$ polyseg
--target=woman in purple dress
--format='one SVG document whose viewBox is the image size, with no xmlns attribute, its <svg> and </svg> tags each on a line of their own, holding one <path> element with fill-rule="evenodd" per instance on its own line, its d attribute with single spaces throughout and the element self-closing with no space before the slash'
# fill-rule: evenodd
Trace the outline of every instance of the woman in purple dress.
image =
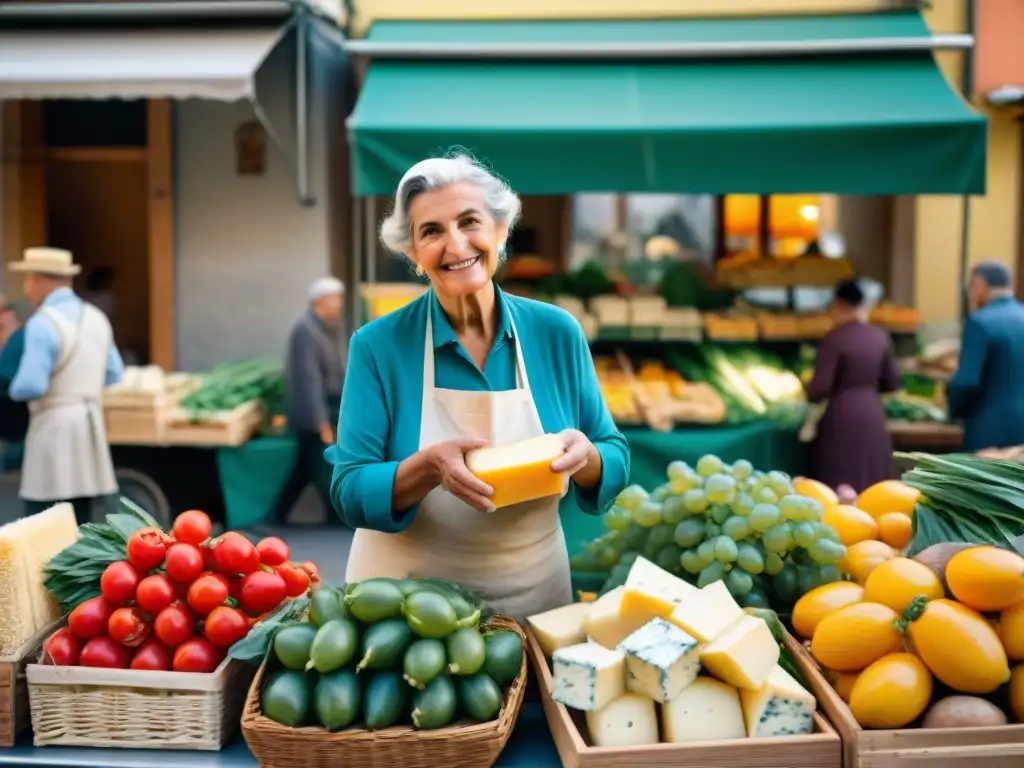
<svg viewBox="0 0 1024 768">
<path fill-rule="evenodd" d="M 841 282 L 836 288 L 831 308 L 835 326 L 823 340 L 819 349 L 813 378 L 808 386 L 808 398 L 813 403 L 828 402 L 812 446 L 812 477 L 834 488 L 846 484 L 859 492 L 877 482 L 893 477 L 892 447 L 880 394 L 896 391 L 900 385 L 900 373 L 894 357 L 891 338 L 887 332 L 867 323 L 864 307 L 864 295 L 856 281 Z"/>
</svg>

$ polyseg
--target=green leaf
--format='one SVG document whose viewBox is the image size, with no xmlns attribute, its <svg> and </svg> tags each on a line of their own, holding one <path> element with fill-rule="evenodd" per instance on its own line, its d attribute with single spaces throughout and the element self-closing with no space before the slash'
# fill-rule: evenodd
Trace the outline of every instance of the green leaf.
<svg viewBox="0 0 1024 768">
<path fill-rule="evenodd" d="M 285 626 L 300 623 L 308 609 L 309 601 L 307 597 L 303 596 L 287 602 L 271 617 L 253 627 L 250 633 L 230 647 L 228 656 L 256 666 L 260 665 L 266 656 L 277 631 Z"/>
<path fill-rule="evenodd" d="M 147 512 L 126 497 L 121 496 L 119 500 L 119 505 L 122 513 L 135 517 L 143 523 L 142 527 L 152 527 L 160 529 L 161 527 L 158 521 Z"/>
<path fill-rule="evenodd" d="M 135 532 L 147 527 L 144 521 L 132 514 L 113 513 L 106 516 L 107 525 L 126 543 Z"/>
</svg>

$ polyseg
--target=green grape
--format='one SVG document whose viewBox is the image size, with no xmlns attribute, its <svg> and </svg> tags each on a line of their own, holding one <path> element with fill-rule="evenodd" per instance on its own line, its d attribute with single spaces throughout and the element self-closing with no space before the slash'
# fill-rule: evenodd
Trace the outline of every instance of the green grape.
<svg viewBox="0 0 1024 768">
<path fill-rule="evenodd" d="M 724 467 L 724 463 L 719 457 L 709 454 L 700 458 L 697 462 L 695 468 L 698 474 L 705 478 L 722 471 Z"/>
<path fill-rule="evenodd" d="M 681 569 L 681 565 L 680 558 L 682 553 L 682 549 L 673 543 L 669 543 L 658 552 L 653 560 L 655 564 L 667 571 L 674 574 L 678 574 Z"/>
<path fill-rule="evenodd" d="M 840 543 L 840 538 L 837 532 L 829 525 L 820 522 L 812 523 L 817 540 L 828 540 L 836 543 Z"/>
<path fill-rule="evenodd" d="M 686 491 L 683 496 L 684 504 L 687 510 L 694 514 L 702 514 L 709 508 L 709 502 L 703 489 L 699 488 L 693 488 Z"/>
<path fill-rule="evenodd" d="M 804 498 L 804 504 L 805 510 L 803 519 L 808 522 L 820 522 L 824 510 L 822 504 L 817 499 L 809 498 Z"/>
<path fill-rule="evenodd" d="M 743 517 L 747 517 L 755 505 L 754 501 L 750 494 L 742 492 L 737 494 L 731 503 L 730 506 L 734 514 Z"/>
<path fill-rule="evenodd" d="M 715 505 L 709 508 L 708 517 L 715 523 L 720 525 L 731 516 L 731 510 L 728 506 L 720 505 Z"/>
<path fill-rule="evenodd" d="M 781 515 L 778 508 L 772 504 L 758 503 L 752 510 L 748 519 L 753 530 L 762 534 L 780 521 Z"/>
<path fill-rule="evenodd" d="M 616 565 L 619 561 L 622 552 L 616 547 L 613 546 L 609 546 L 602 549 L 598 556 L 598 561 L 601 566 L 605 568 L 610 568 Z"/>
<path fill-rule="evenodd" d="M 662 508 L 659 503 L 649 500 L 645 500 L 638 505 L 632 512 L 633 521 L 639 525 L 646 528 L 651 528 L 662 522 Z"/>
<path fill-rule="evenodd" d="M 838 543 L 825 539 L 819 539 L 806 551 L 812 561 L 820 565 L 832 565 L 841 561 L 845 556 L 846 550 L 844 546 Z"/>
<path fill-rule="evenodd" d="M 702 568 L 715 561 L 714 543 L 710 540 L 704 540 L 697 548 L 696 553 L 699 559 L 702 564 Z"/>
<path fill-rule="evenodd" d="M 797 569 L 797 583 L 799 594 L 802 596 L 822 585 L 820 578 L 820 569 L 812 566 L 799 566 Z"/>
<path fill-rule="evenodd" d="M 627 569 L 631 567 L 639 556 L 639 554 L 635 552 L 626 552 L 622 554 L 617 565 L 626 567 Z"/>
<path fill-rule="evenodd" d="M 630 526 L 622 535 L 622 547 L 624 551 L 629 551 L 638 552 L 642 550 L 646 542 L 649 533 L 648 529 L 640 526 L 634 522 L 631 522 Z"/>
<path fill-rule="evenodd" d="M 684 461 L 676 460 L 669 463 L 667 467 L 666 474 L 670 481 L 681 480 L 685 480 L 692 476 L 694 470 Z"/>
<path fill-rule="evenodd" d="M 723 474 L 714 474 L 705 480 L 704 489 L 705 493 L 709 501 L 716 504 L 728 504 L 732 501 L 736 494 L 736 485 L 735 481 L 731 476 Z"/>
<path fill-rule="evenodd" d="M 771 487 L 762 486 L 755 491 L 754 496 L 755 502 L 762 504 L 776 505 L 779 500 L 779 496 Z"/>
<path fill-rule="evenodd" d="M 741 481 L 748 479 L 753 473 L 753 466 L 748 460 L 740 459 L 733 463 L 731 470 L 731 474 L 736 480 Z"/>
<path fill-rule="evenodd" d="M 654 502 L 662 503 L 670 496 L 671 492 L 670 488 L 667 483 L 655 488 L 650 497 Z"/>
<path fill-rule="evenodd" d="M 620 532 L 624 532 L 628 529 L 631 522 L 631 516 L 629 511 L 617 506 L 613 506 L 609 511 L 605 517 L 605 526 L 612 531 Z"/>
<path fill-rule="evenodd" d="M 635 484 L 627 487 L 617 496 L 615 503 L 619 506 L 631 511 L 637 507 L 640 503 L 648 498 L 648 493 L 644 488 Z"/>
<path fill-rule="evenodd" d="M 756 588 L 743 596 L 738 602 L 744 608 L 771 608 L 770 602 L 763 592 L 757 591 Z"/>
<path fill-rule="evenodd" d="M 779 554 L 773 552 L 765 554 L 765 560 L 764 573 L 770 576 L 775 576 L 781 572 L 785 566 L 785 562 Z"/>
<path fill-rule="evenodd" d="M 791 482 L 789 476 L 782 472 L 778 471 L 769 471 L 765 478 L 769 487 L 773 489 L 780 497 L 789 494 L 793 493 Z"/>
<path fill-rule="evenodd" d="M 699 574 L 705 565 L 694 549 L 688 549 L 683 551 L 679 559 L 680 565 L 685 572 L 694 575 Z"/>
<path fill-rule="evenodd" d="M 750 535 L 752 530 L 747 518 L 734 515 L 726 519 L 721 525 L 721 529 L 723 534 L 736 541 L 741 541 Z"/>
<path fill-rule="evenodd" d="M 799 522 L 792 526 L 792 537 L 796 546 L 806 548 L 812 545 L 816 539 L 816 534 L 812 524 L 805 522 Z"/>
<path fill-rule="evenodd" d="M 697 586 L 701 588 L 722 579 L 726 573 L 726 567 L 724 563 L 716 561 L 711 563 L 701 570 L 697 580 Z"/>
<path fill-rule="evenodd" d="M 679 523 L 674 530 L 674 542 L 681 547 L 685 548 L 694 547 L 698 545 L 705 540 L 705 523 L 703 519 L 699 518 L 690 518 Z"/>
<path fill-rule="evenodd" d="M 664 522 L 671 525 L 675 525 L 691 516 L 691 513 L 686 508 L 682 498 L 676 494 L 666 499 L 662 506 L 662 514 Z"/>
<path fill-rule="evenodd" d="M 754 545 L 745 542 L 739 544 L 737 548 L 738 553 L 736 563 L 742 570 L 750 574 L 755 575 L 761 574 L 765 568 L 765 560 L 760 551 Z"/>
<path fill-rule="evenodd" d="M 798 572 L 796 566 L 786 566 L 778 573 L 773 577 L 772 584 L 774 593 L 778 598 L 780 604 L 792 604 L 801 596 L 799 591 L 798 578 Z"/>
<path fill-rule="evenodd" d="M 715 556 L 717 560 L 726 563 L 732 563 L 736 561 L 738 556 L 738 548 L 737 543 L 728 537 L 723 535 L 718 535 L 713 542 Z"/>
<path fill-rule="evenodd" d="M 819 579 L 822 585 L 844 580 L 840 571 L 835 565 L 825 565 L 819 567 Z"/>
<path fill-rule="evenodd" d="M 721 535 L 721 526 L 708 519 L 705 525 L 705 534 L 706 538 L 711 539 Z"/>
<path fill-rule="evenodd" d="M 741 598 L 750 593 L 753 587 L 753 579 L 749 574 L 741 570 L 733 569 L 726 574 L 724 581 L 729 592 L 735 598 Z"/>
<path fill-rule="evenodd" d="M 794 544 L 791 529 L 791 524 L 786 522 L 782 522 L 770 528 L 762 534 L 762 540 L 765 547 L 768 551 L 780 553 L 784 553 L 792 549 Z"/>
<path fill-rule="evenodd" d="M 785 519 L 793 521 L 800 521 L 804 519 L 805 510 L 804 497 L 794 494 L 787 494 L 780 498 L 778 504 L 780 511 Z"/>
<path fill-rule="evenodd" d="M 652 548 L 656 551 L 669 544 L 674 543 L 674 534 L 675 526 L 662 523 L 653 527 L 650 532 L 645 548 Z"/>
</svg>

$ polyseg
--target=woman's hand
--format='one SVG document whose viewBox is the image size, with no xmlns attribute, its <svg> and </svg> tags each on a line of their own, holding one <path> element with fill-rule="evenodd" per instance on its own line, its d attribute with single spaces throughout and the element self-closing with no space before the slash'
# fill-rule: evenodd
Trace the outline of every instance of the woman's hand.
<svg viewBox="0 0 1024 768">
<path fill-rule="evenodd" d="M 563 440 L 564 453 L 552 462 L 551 467 L 552 471 L 559 473 L 565 472 L 575 480 L 577 485 L 584 487 L 592 487 L 600 481 L 601 471 L 600 455 L 596 448 L 587 436 L 579 430 L 573 429 L 565 429 L 560 434 Z"/>
<path fill-rule="evenodd" d="M 465 461 L 465 455 L 467 451 L 487 446 L 487 440 L 467 438 L 459 438 L 436 444 L 429 449 L 434 469 L 437 474 L 440 485 L 450 493 L 481 512 L 492 512 L 496 509 L 491 501 L 494 490 L 470 472 Z"/>
</svg>

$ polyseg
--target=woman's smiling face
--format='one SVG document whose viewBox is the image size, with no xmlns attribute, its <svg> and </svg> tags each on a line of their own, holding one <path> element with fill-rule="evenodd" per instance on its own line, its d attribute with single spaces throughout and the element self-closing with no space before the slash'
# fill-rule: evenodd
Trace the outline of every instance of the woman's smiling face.
<svg viewBox="0 0 1024 768">
<path fill-rule="evenodd" d="M 468 295 L 479 291 L 491 280 L 498 265 L 500 252 L 508 233 L 507 226 L 495 221 L 487 205 L 483 191 L 473 183 L 459 182 L 440 188 L 420 193 L 408 204 L 412 236 L 411 259 L 428 277 L 437 292 L 455 297 Z"/>
</svg>

